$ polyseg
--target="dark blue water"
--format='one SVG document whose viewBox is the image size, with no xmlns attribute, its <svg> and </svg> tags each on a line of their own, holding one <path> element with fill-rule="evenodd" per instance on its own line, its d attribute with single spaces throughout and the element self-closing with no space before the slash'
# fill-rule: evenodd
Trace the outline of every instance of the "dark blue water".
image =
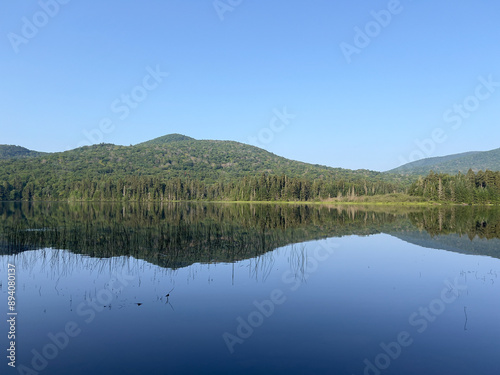
<svg viewBox="0 0 500 375">
<path fill-rule="evenodd" d="M 285 246 L 256 257 L 231 263 L 194 264 L 174 269 L 165 268 L 128 256 L 121 256 L 104 259 L 75 254 L 65 250 L 37 249 L 0 257 L 2 312 L 7 308 L 7 263 L 15 264 L 17 281 L 16 369 L 10 368 L 4 355 L 0 365 L 2 374 L 294 374 L 499 374 L 498 344 L 500 336 L 500 259 L 480 255 L 468 255 L 411 244 L 388 234 L 375 234 L 368 236 L 349 236 L 312 241 Z M 6 319 L 2 319 L 0 342 L 3 349 L 8 345 Z M 471 246 L 483 246 L 486 241 L 475 238 Z"/>
</svg>

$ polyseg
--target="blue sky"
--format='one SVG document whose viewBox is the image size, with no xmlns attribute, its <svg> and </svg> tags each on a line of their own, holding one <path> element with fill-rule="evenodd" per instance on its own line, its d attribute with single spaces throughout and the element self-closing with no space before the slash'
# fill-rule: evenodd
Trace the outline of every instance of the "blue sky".
<svg viewBox="0 0 500 375">
<path fill-rule="evenodd" d="M 423 156 L 437 156 L 473 150 L 488 150 L 500 147 L 500 35 L 498 27 L 500 3 L 490 0 L 439 1 L 409 0 L 374 1 L 288 0 L 263 1 L 235 0 L 190 0 L 98 1 L 58 0 L 24 1 L 6 0 L 0 3 L 0 144 L 15 144 L 42 151 L 62 151 L 95 141 L 129 145 L 171 133 L 182 133 L 198 139 L 222 139 L 251 143 L 288 158 L 336 167 L 386 170 Z"/>
</svg>

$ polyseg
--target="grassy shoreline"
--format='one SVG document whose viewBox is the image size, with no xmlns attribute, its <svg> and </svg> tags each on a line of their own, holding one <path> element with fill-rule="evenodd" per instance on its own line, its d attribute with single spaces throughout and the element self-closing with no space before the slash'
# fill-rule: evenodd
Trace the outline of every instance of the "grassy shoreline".
<svg viewBox="0 0 500 375">
<path fill-rule="evenodd" d="M 271 204 L 294 205 L 318 205 L 341 206 L 393 206 L 416 207 L 453 206 L 500 206 L 497 204 L 474 204 L 460 203 L 448 201 L 439 201 L 427 200 L 424 198 L 411 196 L 399 193 L 393 194 L 369 196 L 364 196 L 349 198 L 333 198 L 328 200 L 318 201 L 285 201 L 275 200 L 259 201 L 227 200 L 131 200 L 69 200 L 65 199 L 61 200 L 41 200 L 19 201 L 2 201 L 5 202 L 29 202 L 33 203 L 38 202 L 94 203 L 188 203 L 200 203 L 249 204 Z"/>
</svg>

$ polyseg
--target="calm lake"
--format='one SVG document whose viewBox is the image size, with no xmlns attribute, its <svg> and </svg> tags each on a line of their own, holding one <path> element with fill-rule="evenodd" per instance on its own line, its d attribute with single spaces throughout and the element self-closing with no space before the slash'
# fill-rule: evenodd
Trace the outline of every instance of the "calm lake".
<svg viewBox="0 0 500 375">
<path fill-rule="evenodd" d="M 353 374 L 498 374 L 500 328 L 500 209 L 471 207 L 434 208 L 384 208 L 304 206 L 265 204 L 176 204 L 0 203 L 0 286 L 3 315 L 1 322 L 2 374 Z M 15 268 L 15 324 L 8 321 L 9 275 L 13 274 Z M 13 340 L 15 345 L 15 369 L 7 364 L 13 360 L 5 357 Z M 7 338 L 14 326 L 15 340 Z"/>
</svg>

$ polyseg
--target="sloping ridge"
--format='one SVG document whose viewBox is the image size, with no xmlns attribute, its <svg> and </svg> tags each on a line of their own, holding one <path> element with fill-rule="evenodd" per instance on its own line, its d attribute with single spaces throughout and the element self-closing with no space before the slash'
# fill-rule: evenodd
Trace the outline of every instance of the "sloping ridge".
<svg viewBox="0 0 500 375">
<path fill-rule="evenodd" d="M 482 170 L 500 171 L 500 148 L 489 151 L 479 152 L 469 152 L 439 157 L 428 158 L 405 164 L 397 168 L 387 171 L 387 173 L 409 174 L 416 175 L 426 175 L 431 171 L 451 174 L 464 173 L 471 169 L 475 172 Z"/>
<path fill-rule="evenodd" d="M 5 159 L 23 158 L 28 157 L 34 157 L 42 155 L 43 153 L 31 150 L 24 147 L 13 145 L 0 145 L 0 160 Z"/>
<path fill-rule="evenodd" d="M 75 178 L 89 176 L 111 176 L 115 177 L 138 176 L 156 176 L 164 178 L 190 177 L 202 180 L 215 180 L 226 177 L 232 179 L 258 175 L 264 173 L 280 175 L 284 174 L 291 177 L 318 178 L 341 178 L 345 180 L 355 180 L 367 178 L 377 178 L 382 179 L 386 176 L 380 172 L 364 170 L 353 171 L 346 169 L 309 164 L 284 158 L 257 147 L 233 141 L 198 140 L 178 134 L 171 134 L 132 146 L 119 146 L 111 144 L 102 144 L 87 146 L 64 152 L 45 154 L 39 158 L 26 158 L 0 162 L 0 178 L 6 178 L 12 170 L 19 171 L 21 177 L 50 178 L 54 175 L 58 178 Z"/>
</svg>

